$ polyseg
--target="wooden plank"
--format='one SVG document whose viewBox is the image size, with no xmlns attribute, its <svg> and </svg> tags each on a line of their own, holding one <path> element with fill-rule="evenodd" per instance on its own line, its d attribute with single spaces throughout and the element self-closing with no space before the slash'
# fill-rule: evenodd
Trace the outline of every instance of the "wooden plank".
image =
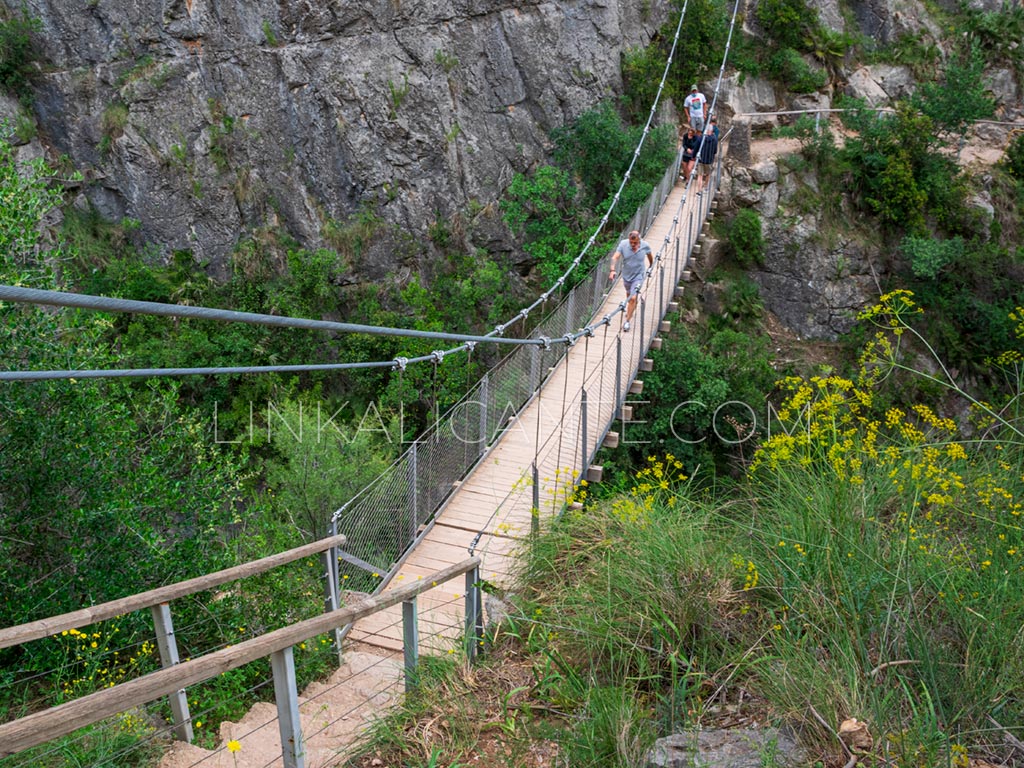
<svg viewBox="0 0 1024 768">
<path fill-rule="evenodd" d="M 612 449 L 617 448 L 619 444 L 619 433 L 611 431 L 606 434 L 601 447 Z"/>
<path fill-rule="evenodd" d="M 0 630 L 0 648 L 5 648 L 56 634 L 135 611 L 151 607 L 269 570 L 275 567 L 322 552 L 334 546 L 344 546 L 345 536 L 339 535 L 234 567 L 80 610 Z"/>
</svg>

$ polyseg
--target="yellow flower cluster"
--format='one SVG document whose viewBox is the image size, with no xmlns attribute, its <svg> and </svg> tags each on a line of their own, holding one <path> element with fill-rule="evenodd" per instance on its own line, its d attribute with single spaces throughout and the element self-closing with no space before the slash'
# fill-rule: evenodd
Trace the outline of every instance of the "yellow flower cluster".
<svg viewBox="0 0 1024 768">
<path fill-rule="evenodd" d="M 77 629 L 72 629 L 61 632 L 61 638 L 70 638 L 70 642 L 63 646 L 64 662 L 62 669 L 61 691 L 67 698 L 109 687 L 136 676 L 144 661 L 154 655 L 155 647 L 151 641 L 144 641 L 135 654 L 113 649 L 113 643 L 120 630 L 117 626 L 107 632 L 102 631 L 84 632 Z"/>
</svg>

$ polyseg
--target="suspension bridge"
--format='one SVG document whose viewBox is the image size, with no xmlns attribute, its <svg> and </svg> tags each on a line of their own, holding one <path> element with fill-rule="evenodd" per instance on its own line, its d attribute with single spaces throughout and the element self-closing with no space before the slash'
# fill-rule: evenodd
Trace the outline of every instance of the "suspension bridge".
<svg viewBox="0 0 1024 768">
<path fill-rule="evenodd" d="M 646 274 L 629 330 L 625 325 L 626 296 L 621 284 L 609 279 L 608 255 L 568 290 L 569 278 L 607 223 L 610 210 L 580 255 L 553 287 L 511 321 L 546 311 L 556 292 L 562 299 L 523 339 L 502 338 L 507 323 L 483 337 L 431 332 L 420 335 L 461 342 L 455 349 L 412 360 L 309 366 L 283 366 L 279 369 L 325 370 L 366 366 L 400 368 L 466 350 L 479 343 L 504 343 L 513 349 L 375 481 L 333 513 L 326 539 L 237 567 L 82 610 L 0 630 L 0 649 L 18 646 L 142 609 L 151 613 L 162 669 L 0 725 L 0 766 L 15 768 L 46 764 L 48 742 L 159 699 L 168 700 L 172 721 L 162 730 L 183 744 L 161 766 L 284 766 L 288 768 L 333 764 L 366 712 L 414 683 L 419 652 L 446 652 L 460 646 L 472 661 L 484 636 L 484 586 L 511 586 L 517 550 L 543 520 L 559 514 L 584 484 L 602 479 L 597 452 L 623 443 L 635 407 L 642 407 L 643 374 L 654 366 L 648 355 L 670 328 L 707 222 L 713 214 L 724 152 L 719 151 L 708 186 L 699 194 L 680 180 L 680 153 L 622 233 L 638 230 L 653 249 L 653 263 Z M 325 611 L 320 615 L 187 660 L 179 658 L 171 602 L 308 557 L 321 557 Z M 187 688 L 269 656 L 276 705 L 267 705 L 243 728 L 221 730 L 226 743 L 209 752 L 190 745 L 200 716 L 190 711 Z M 414 335 L 410 331 L 63 294 L 0 285 L 0 300 L 338 331 Z M 298 695 L 295 648 L 324 633 L 331 634 L 340 669 L 329 680 Z M 240 367 L 154 370 L 0 372 L 0 381 L 81 377 L 256 373 L 265 369 Z M 360 695 L 338 707 L 319 700 L 329 689 L 360 688 Z M 262 742 L 271 743 L 270 752 L 248 749 L 241 764 L 229 746 Z M 375 579 L 372 594 L 346 593 L 343 585 L 366 582 L 367 573 Z M 671 63 L 670 57 L 643 135 L 648 136 Z M 396 667 L 386 658 L 351 652 L 354 647 L 402 656 Z M 725 65 L 724 57 L 711 106 L 713 112 Z M 640 151 L 639 145 L 622 185 L 626 184 Z M 374 666 L 384 672 L 367 678 Z"/>
</svg>

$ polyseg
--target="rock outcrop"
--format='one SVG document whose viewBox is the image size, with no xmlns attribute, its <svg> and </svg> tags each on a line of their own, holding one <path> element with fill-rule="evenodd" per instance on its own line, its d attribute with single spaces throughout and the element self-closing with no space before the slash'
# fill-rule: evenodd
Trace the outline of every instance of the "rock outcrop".
<svg viewBox="0 0 1024 768">
<path fill-rule="evenodd" d="M 599 0 L 555 2 L 496 0 L 361 0 L 357 2 L 289 0 L 27 0 L 28 13 L 41 21 L 45 63 L 35 81 L 35 110 L 44 139 L 87 175 L 86 196 L 108 220 L 137 219 L 140 238 L 170 250 L 186 249 L 216 269 L 248 231 L 280 225 L 307 248 L 325 244 L 325 234 L 361 211 L 414 238 L 422 238 L 431 224 L 468 208 L 487 212 L 515 173 L 536 164 L 549 148 L 548 132 L 621 89 L 620 54 L 628 46 L 646 45 L 668 14 L 665 0 L 644 4 Z M 492 242 L 502 237 L 501 227 L 480 227 Z M 1 0 L 12 11 L 22 8 L 22 0 Z M 511 250 L 511 243 L 489 242 L 490 246 Z"/>
</svg>

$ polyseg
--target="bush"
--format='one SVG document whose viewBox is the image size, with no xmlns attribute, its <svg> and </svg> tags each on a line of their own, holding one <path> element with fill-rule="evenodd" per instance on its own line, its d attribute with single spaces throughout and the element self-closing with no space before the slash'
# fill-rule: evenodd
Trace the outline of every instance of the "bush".
<svg viewBox="0 0 1024 768">
<path fill-rule="evenodd" d="M 742 267 L 749 267 L 755 264 L 762 264 L 764 256 L 764 241 L 761 218 L 757 212 L 752 209 L 744 208 L 737 213 L 729 226 L 728 237 L 736 260 Z"/>
<path fill-rule="evenodd" d="M 767 64 L 768 73 L 774 79 L 784 84 L 790 91 L 800 94 L 808 94 L 817 91 L 827 83 L 827 74 L 824 70 L 811 66 L 795 49 L 786 47 L 777 51 L 769 57 Z"/>
<path fill-rule="evenodd" d="M 759 0 L 756 9 L 757 20 L 772 39 L 783 48 L 801 49 L 810 32 L 819 25 L 817 11 L 809 8 L 804 0 Z"/>
<path fill-rule="evenodd" d="M 10 92 L 24 100 L 29 94 L 28 79 L 31 63 L 37 58 L 31 35 L 42 27 L 38 19 L 30 17 L 26 8 L 22 8 L 21 13 L 13 13 L 9 19 L 0 21 L 0 84 Z"/>
<path fill-rule="evenodd" d="M 1020 183 L 1024 183 L 1024 133 L 1020 133 L 1010 143 L 1004 156 L 1003 163 L 1008 173 L 1016 180 Z"/>
</svg>

